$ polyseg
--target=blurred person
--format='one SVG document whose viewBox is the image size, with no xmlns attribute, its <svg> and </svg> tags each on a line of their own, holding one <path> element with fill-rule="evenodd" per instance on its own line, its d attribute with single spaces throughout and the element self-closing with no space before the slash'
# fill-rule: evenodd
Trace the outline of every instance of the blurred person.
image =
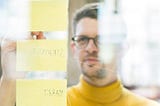
<svg viewBox="0 0 160 106">
<path fill-rule="evenodd" d="M 73 18 L 73 32 L 74 36 L 72 38 L 71 47 L 74 57 L 75 58 L 82 73 L 80 77 L 80 82 L 76 85 L 69 88 L 68 87 L 67 98 L 67 106 L 160 106 L 159 104 L 153 101 L 137 95 L 124 88 L 116 74 L 118 67 L 117 60 L 121 59 L 120 55 L 117 51 L 109 63 L 103 63 L 99 58 L 99 43 L 98 36 L 99 38 L 98 27 L 98 11 L 99 3 L 92 3 L 94 4 L 90 4 L 86 5 L 78 10 L 75 14 Z"/>
</svg>

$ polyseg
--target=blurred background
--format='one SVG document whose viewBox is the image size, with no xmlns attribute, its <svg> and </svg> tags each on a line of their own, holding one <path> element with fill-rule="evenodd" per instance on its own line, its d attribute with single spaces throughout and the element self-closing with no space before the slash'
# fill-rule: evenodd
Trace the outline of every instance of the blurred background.
<svg viewBox="0 0 160 106">
<path fill-rule="evenodd" d="M 128 48 L 123 59 L 122 64 L 121 70 L 119 70 L 119 75 L 125 87 L 129 89 L 138 94 L 157 101 L 160 101 L 160 29 L 159 31 L 160 25 L 160 0 L 104 0 L 106 2 L 113 7 L 115 11 L 114 14 L 120 14 L 124 19 L 126 30 Z M 0 42 L 6 36 L 16 37 L 27 33 L 29 24 L 29 4 L 28 0 L 0 0 Z M 73 14 L 77 8 L 79 8 L 87 3 L 98 2 L 103 2 L 103 0 L 74 0 L 69 0 L 69 11 L 68 42 L 68 65 L 67 69 L 68 73 L 68 87 L 77 84 L 79 80 L 80 71 L 79 71 L 75 61 L 72 56 L 69 45 L 70 45 L 70 40 L 72 36 L 72 30 L 71 21 Z M 2 71 L 0 71 L 0 74 L 2 74 Z"/>
</svg>

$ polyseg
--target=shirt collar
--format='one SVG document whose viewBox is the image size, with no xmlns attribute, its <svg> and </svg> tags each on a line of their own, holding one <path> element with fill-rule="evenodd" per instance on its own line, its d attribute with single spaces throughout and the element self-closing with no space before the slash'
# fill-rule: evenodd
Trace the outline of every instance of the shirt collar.
<svg viewBox="0 0 160 106">
<path fill-rule="evenodd" d="M 103 87 L 96 87 L 87 83 L 82 77 L 84 76 L 81 76 L 80 79 L 80 83 L 78 84 L 79 92 L 86 98 L 91 100 L 92 101 L 100 103 L 109 103 L 113 102 L 118 99 L 119 99 L 122 93 L 122 88 L 123 88 L 121 84 L 120 80 L 118 80 L 111 84 Z"/>
</svg>

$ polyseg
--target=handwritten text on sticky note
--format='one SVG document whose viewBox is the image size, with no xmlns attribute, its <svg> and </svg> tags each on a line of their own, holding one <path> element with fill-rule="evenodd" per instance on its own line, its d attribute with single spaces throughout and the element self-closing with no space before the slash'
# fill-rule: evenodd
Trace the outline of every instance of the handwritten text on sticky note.
<svg viewBox="0 0 160 106">
<path fill-rule="evenodd" d="M 16 105 L 19 106 L 66 106 L 66 91 L 67 81 L 65 80 L 17 80 L 16 83 Z"/>
<path fill-rule="evenodd" d="M 24 41 L 18 41 L 17 44 L 17 63 L 16 67 L 17 71 L 46 71 L 44 70 L 51 71 L 66 71 L 67 55 L 67 44 L 66 40 L 26 40 Z"/>
</svg>

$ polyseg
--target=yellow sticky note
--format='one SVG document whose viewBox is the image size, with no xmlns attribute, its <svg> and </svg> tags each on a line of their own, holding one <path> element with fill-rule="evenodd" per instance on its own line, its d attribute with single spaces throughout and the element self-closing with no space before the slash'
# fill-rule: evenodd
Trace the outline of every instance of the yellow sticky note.
<svg viewBox="0 0 160 106">
<path fill-rule="evenodd" d="M 22 41 L 17 41 L 17 51 L 16 60 L 17 58 L 16 66 L 16 70 L 19 71 L 66 71 L 67 57 L 67 40 L 24 40 Z"/>
<path fill-rule="evenodd" d="M 30 25 L 31 29 L 29 30 L 36 31 L 40 31 L 38 30 L 45 31 L 54 31 L 67 30 L 68 12 L 68 0 L 31 0 L 31 13 L 30 11 L 31 15 L 30 14 L 31 18 L 31 27 Z"/>
<path fill-rule="evenodd" d="M 16 83 L 16 106 L 66 106 L 66 91 L 67 81 L 65 80 L 17 80 Z"/>
</svg>

